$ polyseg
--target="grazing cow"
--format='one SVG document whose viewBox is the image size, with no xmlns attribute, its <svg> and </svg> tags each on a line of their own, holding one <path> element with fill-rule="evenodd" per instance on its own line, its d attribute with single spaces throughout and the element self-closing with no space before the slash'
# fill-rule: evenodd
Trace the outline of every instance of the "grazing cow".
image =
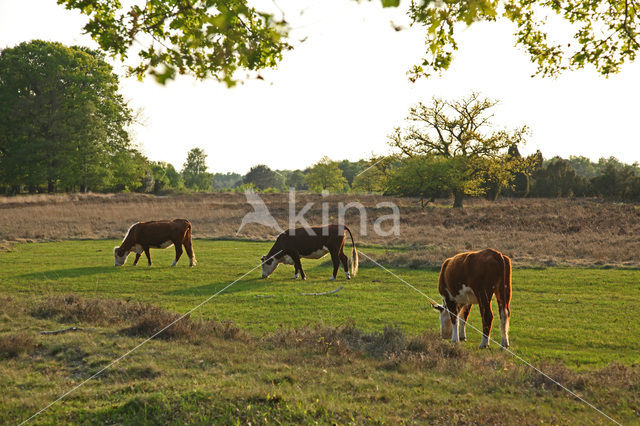
<svg viewBox="0 0 640 426">
<path fill-rule="evenodd" d="M 280 234 L 267 255 L 262 257 L 262 278 L 267 278 L 276 268 L 281 263 L 295 265 L 294 279 L 297 279 L 299 273 L 302 280 L 307 279 L 301 264 L 301 258 L 318 259 L 330 253 L 333 265 L 333 274 L 331 280 L 335 279 L 341 262 L 348 280 L 357 274 L 358 266 L 358 255 L 352 233 L 345 225 L 330 225 L 325 227 L 297 228 L 288 230 Z M 351 263 L 351 274 L 350 276 L 348 265 L 349 260 L 343 250 L 346 238 L 345 229 L 349 234 L 353 245 Z"/>
<path fill-rule="evenodd" d="M 442 265 L 439 278 L 439 291 L 443 298 L 443 305 L 432 304 L 434 308 L 440 311 L 442 338 L 450 338 L 453 343 L 466 339 L 465 327 L 472 304 L 478 304 L 482 318 L 483 330 L 483 335 L 480 348 L 488 347 L 493 318 L 491 303 L 494 293 L 497 300 L 501 322 L 502 334 L 502 347 L 509 348 L 509 332 L 511 288 L 511 262 L 510 258 L 493 249 L 486 249 L 481 251 L 459 253 L 451 258 L 446 259 Z M 457 319 L 461 319 L 458 334 Z"/>
<path fill-rule="evenodd" d="M 169 221 L 160 221 L 140 222 L 131 226 L 120 246 L 114 248 L 115 266 L 121 266 L 126 262 L 128 255 L 132 252 L 136 252 L 136 257 L 133 266 L 137 265 L 139 259 L 143 251 L 146 255 L 150 267 L 152 265 L 149 248 L 167 248 L 174 244 L 176 255 L 175 260 L 171 266 L 175 266 L 182 254 L 182 247 L 183 245 L 190 259 L 190 266 L 194 266 L 196 261 L 192 245 L 192 227 L 190 222 L 185 219 L 176 219 Z"/>
</svg>

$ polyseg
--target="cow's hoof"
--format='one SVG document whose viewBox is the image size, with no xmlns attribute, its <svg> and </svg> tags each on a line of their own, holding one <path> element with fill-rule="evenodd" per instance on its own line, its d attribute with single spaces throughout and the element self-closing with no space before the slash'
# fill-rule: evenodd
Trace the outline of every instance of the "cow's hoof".
<svg viewBox="0 0 640 426">
<path fill-rule="evenodd" d="M 466 337 L 462 337 L 458 340 L 462 341 L 466 341 Z"/>
<path fill-rule="evenodd" d="M 479 347 L 479 349 L 484 349 L 489 347 L 489 345 L 487 344 L 480 344 Z"/>
<path fill-rule="evenodd" d="M 306 279 L 306 276 L 304 276 L 300 278 L 302 279 L 300 280 L 306 281 L 307 277 Z"/>
<path fill-rule="evenodd" d="M 336 279 L 335 275 L 334 277 L 332 277 L 328 280 L 330 281 L 334 281 Z"/>
</svg>

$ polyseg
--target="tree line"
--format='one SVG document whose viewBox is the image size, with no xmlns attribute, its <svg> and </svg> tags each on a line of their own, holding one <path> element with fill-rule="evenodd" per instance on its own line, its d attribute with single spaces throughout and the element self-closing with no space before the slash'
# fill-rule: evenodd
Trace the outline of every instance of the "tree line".
<svg viewBox="0 0 640 426">
<path fill-rule="evenodd" d="M 0 194 L 85 191 L 106 192 L 134 191 L 161 194 L 186 191 L 232 190 L 281 191 L 290 188 L 320 192 L 366 192 L 417 197 L 424 201 L 451 196 L 455 207 L 462 207 L 465 197 L 566 197 L 597 196 L 619 200 L 640 200 L 640 170 L 637 164 L 625 164 L 612 157 L 594 162 L 585 157 L 553 158 L 545 160 L 540 152 L 527 156 L 519 154 L 530 132 L 525 125 L 510 129 L 501 128 L 494 123 L 493 109 L 498 102 L 475 93 L 458 100 L 434 98 L 429 103 L 419 103 L 411 108 L 404 122 L 388 135 L 389 153 L 357 161 L 334 161 L 326 157 L 304 170 L 273 170 L 265 165 L 255 165 L 244 175 L 236 173 L 211 173 L 207 168 L 205 151 L 199 147 L 190 150 L 180 170 L 170 163 L 149 161 L 133 143 L 128 130 L 136 116 L 118 91 L 118 77 L 101 53 L 84 47 L 34 40 L 0 51 Z"/>
</svg>

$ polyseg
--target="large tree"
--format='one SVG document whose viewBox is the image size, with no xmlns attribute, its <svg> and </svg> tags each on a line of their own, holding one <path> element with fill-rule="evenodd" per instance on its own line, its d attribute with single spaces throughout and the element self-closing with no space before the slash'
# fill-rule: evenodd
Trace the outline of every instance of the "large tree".
<svg viewBox="0 0 640 426">
<path fill-rule="evenodd" d="M 207 172 L 206 160 L 207 156 L 203 149 L 195 147 L 189 151 L 181 173 L 186 187 L 193 190 L 202 191 L 206 191 L 211 189 L 213 184 L 213 174 Z"/>
<path fill-rule="evenodd" d="M 259 9 L 246 0 L 147 0 L 141 4 L 123 6 L 119 0 L 57 0 L 67 8 L 79 11 L 90 17 L 85 29 L 105 52 L 123 59 L 134 53 L 139 57 L 129 71 L 141 78 L 149 72 L 162 82 L 175 77 L 177 73 L 191 73 L 200 78 L 213 77 L 232 86 L 238 79 L 237 70 L 254 71 L 273 66 L 281 59 L 284 51 L 292 47 L 287 43 L 289 26 L 281 10 L 275 15 L 262 4 Z M 412 24 L 422 26 L 426 32 L 424 58 L 410 72 L 412 79 L 448 69 L 457 48 L 456 33 L 475 23 L 507 20 L 516 24 L 515 43 L 526 50 L 542 75 L 555 75 L 566 69 L 575 69 L 590 64 L 605 76 L 617 72 L 626 61 L 633 61 L 640 46 L 640 2 L 636 0 L 417 0 L 411 1 L 407 12 Z M 571 40 L 554 39 L 566 32 L 563 27 L 552 32 L 546 22 L 546 15 L 558 15 L 574 33 Z M 399 7 L 400 0 L 380 0 L 384 7 Z"/>
<path fill-rule="evenodd" d="M 248 184 L 252 184 L 257 188 L 261 190 L 269 188 L 281 188 L 284 183 L 284 177 L 271 169 L 265 165 L 258 165 L 251 168 L 249 172 L 243 177 L 243 183 Z"/>
<path fill-rule="evenodd" d="M 317 163 L 312 166 L 307 172 L 305 176 L 305 179 L 309 188 L 313 191 L 320 192 L 324 191 L 335 192 L 341 192 L 348 188 L 348 184 L 337 162 L 331 160 L 325 156 Z"/>
<path fill-rule="evenodd" d="M 132 158 L 139 153 L 132 147 L 127 128 L 132 120 L 131 110 L 118 92 L 118 78 L 100 53 L 81 47 L 67 47 L 57 43 L 34 40 L 0 51 L 0 179 L 5 183 L 15 187 L 23 185 L 34 188 L 46 185 L 49 192 L 53 192 L 59 186 L 65 189 L 103 189 L 111 184 L 113 162 Z"/>
<path fill-rule="evenodd" d="M 483 183 L 490 182 L 503 186 L 509 184 L 514 172 L 525 170 L 526 162 L 506 156 L 508 148 L 524 143 L 528 131 L 526 125 L 511 131 L 503 130 L 496 130 L 492 122 L 492 108 L 496 105 L 496 101 L 483 98 L 476 92 L 462 99 L 453 101 L 433 98 L 431 105 L 419 103 L 410 109 L 406 127 L 397 127 L 389 137 L 389 145 L 406 158 L 426 157 L 425 161 L 408 163 L 417 170 L 424 169 L 429 164 L 437 165 L 439 169 L 436 176 L 451 178 L 446 187 L 454 194 L 454 207 L 462 207 L 464 195 L 477 195 L 482 192 Z M 430 157 L 439 157 L 456 160 L 445 162 L 433 162 Z"/>
</svg>

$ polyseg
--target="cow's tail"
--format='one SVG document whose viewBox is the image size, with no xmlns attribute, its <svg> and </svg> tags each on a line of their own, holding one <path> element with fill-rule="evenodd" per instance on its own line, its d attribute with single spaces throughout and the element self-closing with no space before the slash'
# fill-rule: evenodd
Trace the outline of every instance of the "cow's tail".
<svg viewBox="0 0 640 426">
<path fill-rule="evenodd" d="M 356 276 L 358 271 L 359 261 L 358 254 L 356 246 L 352 233 L 349 228 L 345 226 L 345 228 L 348 232 L 350 236 L 352 242 L 352 246 L 351 267 L 351 276 L 355 277 Z"/>
<path fill-rule="evenodd" d="M 197 262 L 196 260 L 195 253 L 192 242 L 192 227 L 190 221 L 186 220 L 186 228 L 184 236 L 183 241 L 187 243 L 189 248 L 190 248 L 191 254 L 191 263 L 195 266 Z"/>
<path fill-rule="evenodd" d="M 511 261 L 509 257 L 505 255 L 502 255 L 503 263 L 504 267 L 503 278 L 503 300 L 508 308 L 511 298 L 511 275 L 512 277 L 511 268 Z"/>
</svg>

